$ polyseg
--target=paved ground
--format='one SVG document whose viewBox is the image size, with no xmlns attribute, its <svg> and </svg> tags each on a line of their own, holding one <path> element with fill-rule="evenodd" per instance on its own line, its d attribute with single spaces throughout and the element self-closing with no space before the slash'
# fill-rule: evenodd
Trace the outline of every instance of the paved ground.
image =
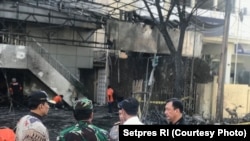
<svg viewBox="0 0 250 141">
<path fill-rule="evenodd" d="M 50 108 L 49 115 L 44 119 L 44 123 L 47 127 L 49 131 L 51 141 L 56 141 L 56 137 L 58 134 L 60 130 L 75 123 L 75 121 L 71 111 L 69 110 L 58 109 L 58 110 Z M 12 128 L 15 127 L 16 123 L 19 119 L 21 117 L 29 112 L 30 111 L 26 108 L 9 110 L 9 108 L 7 107 L 0 107 L 0 114 L 1 112 L 0 119 L 0 126 L 7 126 Z M 105 106 L 95 106 L 94 115 L 94 119 L 93 123 L 98 126 L 103 128 L 109 130 L 116 121 L 118 121 L 118 117 L 117 113 L 114 113 L 111 117 L 107 115 L 107 107 Z"/>
</svg>

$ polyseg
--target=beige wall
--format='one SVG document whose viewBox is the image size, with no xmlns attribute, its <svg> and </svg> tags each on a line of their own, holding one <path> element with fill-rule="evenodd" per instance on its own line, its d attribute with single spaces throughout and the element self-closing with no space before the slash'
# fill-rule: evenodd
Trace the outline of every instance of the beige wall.
<svg viewBox="0 0 250 141">
<path fill-rule="evenodd" d="M 250 105 L 250 97 L 249 93 L 250 87 L 247 85 L 243 85 L 237 84 L 239 85 L 230 84 L 226 84 L 224 88 L 224 109 L 227 108 L 233 109 L 236 105 L 237 106 L 241 105 L 242 107 L 237 109 L 238 116 L 240 116 L 241 117 L 250 112 L 249 103 Z M 224 115 L 225 117 L 229 117 L 229 114 L 224 110 L 223 116 Z"/>
<path fill-rule="evenodd" d="M 225 84 L 224 87 L 224 91 L 223 116 L 224 118 L 228 118 L 231 116 L 226 112 L 225 108 L 233 109 L 236 105 L 237 106 L 241 105 L 243 107 L 238 108 L 237 111 L 239 117 L 243 117 L 245 114 L 250 113 L 250 88 L 248 85 L 232 84 Z M 199 94 L 199 98 L 198 103 L 199 107 L 197 110 L 198 113 L 203 113 L 204 117 L 210 119 L 215 119 L 217 105 L 216 107 L 217 95 L 217 91 L 218 87 L 217 80 L 218 76 L 214 77 L 214 81 L 212 83 L 204 84 L 199 84 L 198 86 L 197 93 Z"/>
</svg>

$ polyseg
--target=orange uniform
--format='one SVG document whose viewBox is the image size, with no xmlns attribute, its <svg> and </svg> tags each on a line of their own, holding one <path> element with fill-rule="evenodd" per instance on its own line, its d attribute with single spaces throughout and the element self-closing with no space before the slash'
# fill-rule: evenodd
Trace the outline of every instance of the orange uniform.
<svg viewBox="0 0 250 141">
<path fill-rule="evenodd" d="M 109 102 L 113 102 L 114 100 L 113 96 L 114 90 L 112 88 L 108 88 L 107 91 L 107 101 Z"/>
<path fill-rule="evenodd" d="M 14 131 L 11 129 L 7 127 L 0 127 L 0 141 L 14 141 L 15 140 L 15 136 L 16 136 Z"/>
<path fill-rule="evenodd" d="M 56 96 L 52 99 L 57 103 L 63 102 L 62 101 L 62 97 L 59 95 Z"/>
<path fill-rule="evenodd" d="M 113 108 L 114 98 L 114 92 L 113 88 L 109 85 L 107 88 L 106 92 L 108 105 L 108 110 L 109 108 L 108 112 L 111 113 L 113 112 Z"/>
</svg>

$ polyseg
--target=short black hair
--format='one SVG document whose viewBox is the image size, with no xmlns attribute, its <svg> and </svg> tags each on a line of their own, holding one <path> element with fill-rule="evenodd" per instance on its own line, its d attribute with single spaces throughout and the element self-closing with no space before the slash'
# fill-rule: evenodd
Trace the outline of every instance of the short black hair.
<svg viewBox="0 0 250 141">
<path fill-rule="evenodd" d="M 128 115 L 137 115 L 139 106 L 139 104 L 138 100 L 133 97 L 130 97 L 118 103 L 118 108 L 123 109 L 125 110 Z"/>
<path fill-rule="evenodd" d="M 73 113 L 74 117 L 77 121 L 81 120 L 85 120 L 89 119 L 93 111 L 94 110 L 74 110 Z"/>
<path fill-rule="evenodd" d="M 167 103 L 172 102 L 172 104 L 174 108 L 175 109 L 179 109 L 182 114 L 183 112 L 184 107 L 182 101 L 177 98 L 172 98 L 170 99 L 169 99 L 165 102 Z"/>
</svg>

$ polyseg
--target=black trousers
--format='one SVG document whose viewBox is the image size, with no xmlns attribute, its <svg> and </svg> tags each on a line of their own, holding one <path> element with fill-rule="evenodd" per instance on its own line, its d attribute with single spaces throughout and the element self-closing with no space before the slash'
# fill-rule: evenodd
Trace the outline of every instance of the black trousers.
<svg viewBox="0 0 250 141">
<path fill-rule="evenodd" d="M 113 113 L 113 103 L 115 102 L 108 102 L 108 111 L 109 113 Z"/>
<path fill-rule="evenodd" d="M 14 107 L 18 107 L 23 106 L 23 95 L 21 94 L 13 94 L 12 96 L 11 94 L 12 102 Z"/>
</svg>

